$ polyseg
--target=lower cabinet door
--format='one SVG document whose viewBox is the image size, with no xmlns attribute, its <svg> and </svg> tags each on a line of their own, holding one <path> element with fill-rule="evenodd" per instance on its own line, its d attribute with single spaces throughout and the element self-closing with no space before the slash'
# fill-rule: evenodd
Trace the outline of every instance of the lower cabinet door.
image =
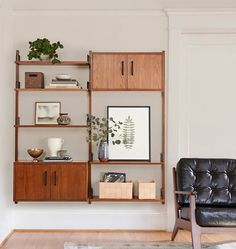
<svg viewBox="0 0 236 249">
<path fill-rule="evenodd" d="M 45 201 L 50 200 L 50 181 L 49 183 L 50 178 L 49 173 L 50 175 L 50 171 L 48 167 L 37 163 L 27 164 L 22 163 L 18 163 L 14 165 L 14 200 L 15 202 L 20 201 Z"/>
<path fill-rule="evenodd" d="M 86 201 L 88 198 L 88 168 L 86 163 L 60 163 L 54 166 L 51 166 L 51 201 Z"/>
</svg>

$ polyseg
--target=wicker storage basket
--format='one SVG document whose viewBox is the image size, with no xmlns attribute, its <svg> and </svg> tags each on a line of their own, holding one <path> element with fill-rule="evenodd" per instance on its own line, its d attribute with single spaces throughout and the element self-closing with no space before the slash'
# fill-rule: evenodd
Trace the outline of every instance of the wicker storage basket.
<svg viewBox="0 0 236 249">
<path fill-rule="evenodd" d="M 138 198 L 141 199 L 155 199 L 156 197 L 156 182 L 152 180 L 150 181 L 138 181 Z"/>
<path fill-rule="evenodd" d="M 115 183 L 109 182 L 99 182 L 99 198 L 116 199 L 132 199 L 133 195 L 133 183 L 131 182 L 124 182 L 126 183 L 120 182 L 113 182 Z"/>
</svg>

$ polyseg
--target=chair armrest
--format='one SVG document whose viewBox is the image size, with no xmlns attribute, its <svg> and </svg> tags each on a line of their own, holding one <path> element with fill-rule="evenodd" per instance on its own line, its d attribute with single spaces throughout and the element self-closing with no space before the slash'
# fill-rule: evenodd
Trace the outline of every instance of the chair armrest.
<svg viewBox="0 0 236 249">
<path fill-rule="evenodd" d="M 196 221 L 195 215 L 196 203 L 196 199 L 195 199 L 197 194 L 196 192 L 188 191 L 174 191 L 174 193 L 176 196 L 176 202 L 177 200 L 177 196 L 180 195 L 188 195 L 190 200 L 189 206 L 190 208 L 190 220 L 195 223 L 196 222 L 195 219 Z"/>
</svg>

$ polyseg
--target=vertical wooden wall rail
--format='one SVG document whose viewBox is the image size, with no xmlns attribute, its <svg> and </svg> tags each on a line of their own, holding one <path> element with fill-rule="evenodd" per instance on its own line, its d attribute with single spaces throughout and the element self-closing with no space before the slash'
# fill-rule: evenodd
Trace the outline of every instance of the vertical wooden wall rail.
<svg viewBox="0 0 236 249">
<path fill-rule="evenodd" d="M 88 195 L 89 203 L 91 203 L 90 200 L 92 198 L 92 194 L 91 177 L 91 160 L 93 160 L 92 149 L 92 145 L 91 141 L 89 141 L 88 146 L 89 153 L 88 164 Z M 91 114 L 92 114 L 92 91 L 91 93 L 92 85 L 92 80 L 93 82 L 92 75 L 92 51 L 89 51 L 89 69 L 90 67 L 89 74 L 89 86 L 90 86 L 88 90 L 88 98 L 89 104 L 88 113 Z"/>
<path fill-rule="evenodd" d="M 162 77 L 163 75 L 162 82 L 162 161 L 162 192 L 163 196 L 162 197 L 164 201 L 162 202 L 165 203 L 165 179 L 166 161 L 166 155 L 165 151 L 166 147 L 165 139 L 166 133 L 165 135 L 166 131 L 165 126 L 166 122 L 165 107 L 165 51 L 163 51 L 162 54 Z"/>
<path fill-rule="evenodd" d="M 19 125 L 19 92 L 17 91 L 15 91 L 15 161 L 18 161 L 18 126 L 16 125 Z M 16 60 L 16 77 L 15 88 L 20 88 L 19 77 L 19 65 Z"/>
</svg>

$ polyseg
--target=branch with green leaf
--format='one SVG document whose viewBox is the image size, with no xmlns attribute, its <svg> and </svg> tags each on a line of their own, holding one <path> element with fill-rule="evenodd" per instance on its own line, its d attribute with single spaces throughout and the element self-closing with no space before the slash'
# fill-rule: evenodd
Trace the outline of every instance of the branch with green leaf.
<svg viewBox="0 0 236 249">
<path fill-rule="evenodd" d="M 102 141 L 107 141 L 108 137 L 108 135 L 110 135 L 112 144 L 115 145 L 121 144 L 122 140 L 118 138 L 116 138 L 116 133 L 117 133 L 119 129 L 121 129 L 123 123 L 119 121 L 115 121 L 111 116 L 109 119 L 105 118 L 101 118 L 94 116 L 90 114 L 87 114 L 87 121 L 88 129 L 87 127 L 88 133 L 87 142 L 93 142 L 98 146 L 101 140 Z"/>
</svg>

